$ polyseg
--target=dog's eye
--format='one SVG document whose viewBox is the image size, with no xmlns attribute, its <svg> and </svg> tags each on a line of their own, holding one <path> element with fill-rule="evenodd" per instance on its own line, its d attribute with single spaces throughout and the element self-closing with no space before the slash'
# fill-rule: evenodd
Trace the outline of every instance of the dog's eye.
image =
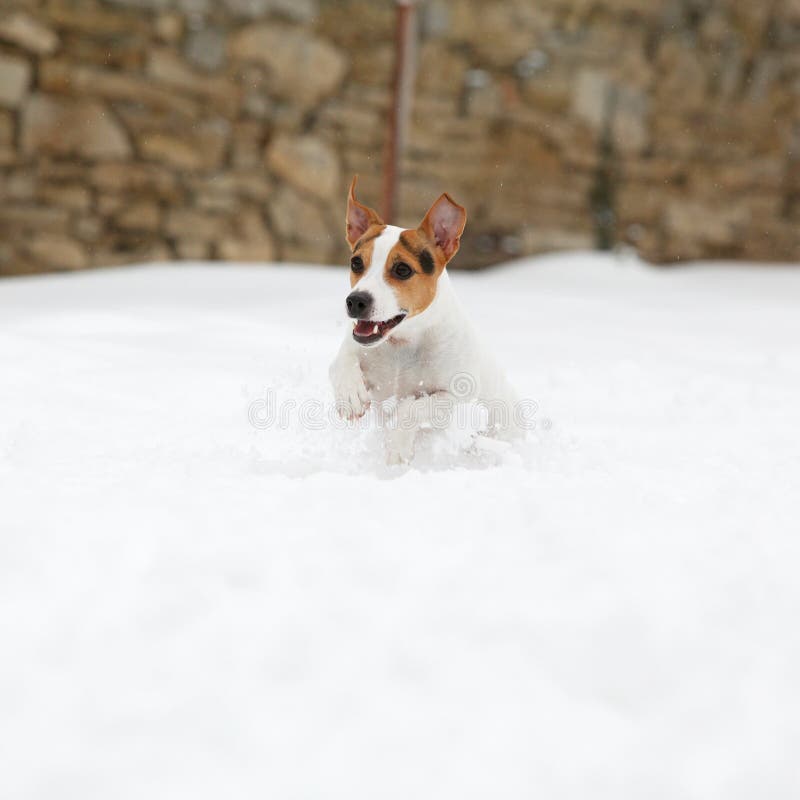
<svg viewBox="0 0 800 800">
<path fill-rule="evenodd" d="M 413 274 L 413 270 L 409 265 L 403 262 L 399 262 L 393 266 L 392 273 L 395 277 L 401 280 L 408 280 Z"/>
<path fill-rule="evenodd" d="M 351 270 L 355 273 L 360 273 L 364 271 L 364 264 L 362 258 L 358 256 L 356 256 L 351 259 Z"/>
</svg>

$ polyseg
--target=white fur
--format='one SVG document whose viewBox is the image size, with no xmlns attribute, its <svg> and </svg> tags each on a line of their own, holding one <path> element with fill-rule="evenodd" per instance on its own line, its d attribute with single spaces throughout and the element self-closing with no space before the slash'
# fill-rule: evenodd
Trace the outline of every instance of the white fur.
<svg viewBox="0 0 800 800">
<path fill-rule="evenodd" d="M 335 396 L 343 414 L 352 417 L 362 417 L 370 401 L 380 402 L 397 397 L 396 424 L 386 430 L 387 459 L 391 464 L 409 461 L 413 456 L 414 439 L 419 429 L 440 418 L 445 409 L 461 402 L 482 401 L 489 409 L 489 422 L 492 432 L 505 438 L 513 438 L 521 433 L 514 423 L 514 394 L 492 357 L 487 353 L 454 292 L 446 268 L 438 279 L 436 296 L 425 311 L 403 321 L 378 345 L 367 347 L 358 344 L 349 331 L 329 371 Z M 401 309 L 393 290 L 384 277 L 384 268 L 389 252 L 398 241 L 402 228 L 388 227 L 375 241 L 370 269 L 354 288 L 371 292 L 375 301 L 373 320 L 386 320 L 400 313 Z"/>
<path fill-rule="evenodd" d="M 353 287 L 353 291 L 368 291 L 374 299 L 374 305 L 370 320 L 385 321 L 398 315 L 402 310 L 398 303 L 396 295 L 385 279 L 385 266 L 389 253 L 398 242 L 403 229 L 395 226 L 386 226 L 383 232 L 374 240 L 371 265 Z"/>
</svg>

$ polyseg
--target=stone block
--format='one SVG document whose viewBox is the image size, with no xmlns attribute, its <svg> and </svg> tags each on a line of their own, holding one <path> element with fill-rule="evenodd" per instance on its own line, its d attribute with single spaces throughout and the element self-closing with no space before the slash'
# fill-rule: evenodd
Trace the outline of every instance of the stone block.
<svg viewBox="0 0 800 800">
<path fill-rule="evenodd" d="M 149 79 L 136 75 L 88 66 L 72 64 L 61 60 L 42 62 L 40 69 L 40 86 L 47 91 L 64 93 L 81 97 L 95 96 L 114 101 L 122 101 L 146 106 L 192 117 L 197 116 L 200 110 L 199 102 L 179 92 L 155 85 Z"/>
<path fill-rule="evenodd" d="M 0 147 L 10 146 L 14 138 L 15 124 L 15 119 L 11 112 L 5 111 L 0 111 Z"/>
<path fill-rule="evenodd" d="M 76 211 L 88 211 L 92 204 L 92 192 L 81 184 L 45 184 L 38 189 L 38 200 L 43 203 Z"/>
<path fill-rule="evenodd" d="M 178 258 L 185 260 L 190 260 L 199 261 L 206 260 L 211 258 L 211 244 L 194 238 L 181 239 L 176 242 L 176 247 Z"/>
<path fill-rule="evenodd" d="M 578 73 L 574 87 L 572 110 L 573 115 L 586 124 L 595 132 L 600 132 L 610 121 L 613 84 L 607 74 L 590 69 L 583 69 Z"/>
<path fill-rule="evenodd" d="M 226 57 L 226 37 L 219 28 L 207 27 L 189 33 L 184 48 L 184 53 L 187 59 L 195 66 L 210 72 L 217 70 L 223 65 Z"/>
<path fill-rule="evenodd" d="M 36 232 L 26 244 L 25 249 L 32 258 L 48 269 L 53 270 L 72 270 L 83 269 L 89 265 L 89 260 L 86 250 L 82 244 L 69 236 L 42 232 Z"/>
<path fill-rule="evenodd" d="M 42 94 L 30 95 L 23 108 L 21 120 L 21 144 L 23 153 L 34 154 L 45 152 L 61 155 L 76 155 L 94 160 L 128 158 L 132 152 L 126 133 L 107 108 L 100 103 L 92 100 L 78 100 L 66 101 Z"/>
<path fill-rule="evenodd" d="M 116 226 L 123 230 L 130 231 L 153 232 L 160 230 L 161 216 L 161 211 L 157 203 L 147 200 L 138 200 L 128 205 L 113 218 Z"/>
<path fill-rule="evenodd" d="M 261 246 L 261 252 L 265 252 L 267 245 L 271 246 L 274 253 L 274 243 L 272 234 L 265 222 L 264 213 L 262 207 L 246 205 L 240 209 L 234 219 L 234 238 L 239 242 L 252 244 L 256 247 Z"/>
<path fill-rule="evenodd" d="M 320 256 L 329 250 L 333 241 L 332 230 L 324 214 L 317 205 L 288 187 L 282 187 L 274 193 L 269 203 L 269 213 L 276 231 L 282 239 L 300 241 L 316 245 Z"/>
<path fill-rule="evenodd" d="M 166 219 L 165 229 L 168 234 L 177 238 L 195 237 L 199 240 L 210 242 L 220 240 L 229 234 L 231 227 L 228 219 L 222 216 L 189 208 L 174 208 L 169 210 Z"/>
<path fill-rule="evenodd" d="M 90 182 L 104 192 L 117 194 L 130 192 L 135 194 L 150 193 L 175 203 L 180 198 L 180 190 L 175 176 L 161 165 L 142 163 L 115 162 L 95 165 L 88 173 Z"/>
<path fill-rule="evenodd" d="M 234 123 L 233 130 L 232 163 L 235 169 L 262 167 L 263 163 L 264 142 L 268 131 L 262 122 L 253 120 L 242 120 Z"/>
<path fill-rule="evenodd" d="M 339 161 L 335 151 L 321 139 L 312 135 L 298 136 L 280 135 L 271 142 L 266 153 L 266 165 L 279 177 L 296 188 L 323 200 L 333 198 L 342 188 Z"/>
<path fill-rule="evenodd" d="M 219 110 L 227 116 L 234 116 L 239 108 L 241 91 L 238 85 L 222 77 L 216 77 L 198 73 L 188 66 L 175 52 L 168 48 L 152 48 L 149 54 L 147 64 L 147 74 L 156 82 L 177 90 L 209 99 L 211 107 Z"/>
<path fill-rule="evenodd" d="M 219 168 L 225 155 L 229 132 L 229 126 L 210 123 L 194 127 L 188 134 L 171 133 L 159 131 L 145 132 L 140 135 L 137 140 L 140 153 L 144 158 L 160 162 L 180 170 L 206 170 Z"/>
<path fill-rule="evenodd" d="M 29 62 L 24 59 L 0 53 L 0 106 L 15 108 L 21 105 L 27 94 L 31 81 L 32 70 Z"/>
<path fill-rule="evenodd" d="M 317 5 L 316 0 L 223 0 L 224 5 L 233 15 L 251 19 L 259 19 L 271 13 L 293 20 L 306 22 L 312 20 L 317 11 Z"/>
<path fill-rule="evenodd" d="M 155 22 L 155 31 L 158 38 L 165 42 L 174 43 L 180 40 L 184 31 L 184 18 L 179 14 L 172 12 L 167 12 L 158 15 Z"/>
<path fill-rule="evenodd" d="M 335 91 L 344 77 L 348 63 L 341 51 L 327 41 L 316 36 L 304 28 L 282 24 L 258 23 L 245 28 L 234 36 L 229 47 L 230 54 L 235 60 L 263 64 L 269 71 L 271 90 L 279 97 L 289 99 L 301 108 L 310 108 Z"/>
<path fill-rule="evenodd" d="M 649 104 L 646 94 L 638 89 L 626 86 L 618 86 L 614 97 L 612 131 L 614 145 L 620 152 L 637 154 L 643 151 L 649 143 L 648 119 L 649 115 Z"/>
<path fill-rule="evenodd" d="M 59 37 L 52 28 L 24 12 L 19 11 L 0 18 L 0 40 L 9 42 L 35 55 L 50 55 L 59 47 Z"/>
<path fill-rule="evenodd" d="M 149 26 L 147 17 L 135 12 L 105 8 L 96 4 L 89 4 L 72 0 L 51 0 L 48 4 L 47 18 L 54 26 L 72 33 L 82 34 L 93 39 L 114 39 L 117 47 L 124 38 L 147 33 Z M 72 41 L 69 46 L 74 47 L 76 42 Z"/>
</svg>

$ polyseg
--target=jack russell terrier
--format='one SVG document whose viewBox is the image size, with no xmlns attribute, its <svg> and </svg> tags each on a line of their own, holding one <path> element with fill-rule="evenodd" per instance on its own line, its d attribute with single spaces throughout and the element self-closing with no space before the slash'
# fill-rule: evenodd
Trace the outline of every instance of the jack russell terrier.
<svg viewBox="0 0 800 800">
<path fill-rule="evenodd" d="M 396 398 L 395 418 L 385 431 L 388 464 L 398 464 L 412 460 L 417 431 L 447 420 L 457 404 L 475 401 L 486 408 L 487 434 L 509 440 L 523 433 L 514 415 L 515 396 L 493 359 L 485 352 L 454 292 L 445 266 L 457 253 L 466 221 L 466 210 L 445 193 L 433 204 L 416 230 L 386 225 L 376 211 L 358 202 L 355 196 L 357 176 L 352 180 L 347 203 L 346 238 L 351 248 L 350 281 L 352 290 L 346 299 L 347 315 L 355 321 L 352 333 L 348 332 L 329 373 L 340 416 L 353 419 L 363 416 L 370 403 Z"/>
</svg>

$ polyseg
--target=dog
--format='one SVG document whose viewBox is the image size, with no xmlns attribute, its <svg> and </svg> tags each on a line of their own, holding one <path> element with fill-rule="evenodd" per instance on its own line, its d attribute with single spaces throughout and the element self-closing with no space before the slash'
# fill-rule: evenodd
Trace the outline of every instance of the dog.
<svg viewBox="0 0 800 800">
<path fill-rule="evenodd" d="M 353 324 L 328 372 L 339 414 L 352 420 L 363 416 L 370 404 L 397 398 L 392 424 L 385 427 L 387 464 L 404 464 L 412 460 L 417 432 L 447 420 L 457 404 L 477 401 L 487 409 L 485 434 L 511 440 L 523 434 L 513 415 L 515 395 L 494 360 L 489 356 L 456 297 L 446 267 L 457 252 L 466 223 L 466 210 L 445 192 L 435 201 L 416 230 L 387 225 L 375 210 L 356 200 L 357 175 L 351 183 L 347 201 L 346 239 L 350 247 L 350 291 L 344 304 Z"/>
</svg>

